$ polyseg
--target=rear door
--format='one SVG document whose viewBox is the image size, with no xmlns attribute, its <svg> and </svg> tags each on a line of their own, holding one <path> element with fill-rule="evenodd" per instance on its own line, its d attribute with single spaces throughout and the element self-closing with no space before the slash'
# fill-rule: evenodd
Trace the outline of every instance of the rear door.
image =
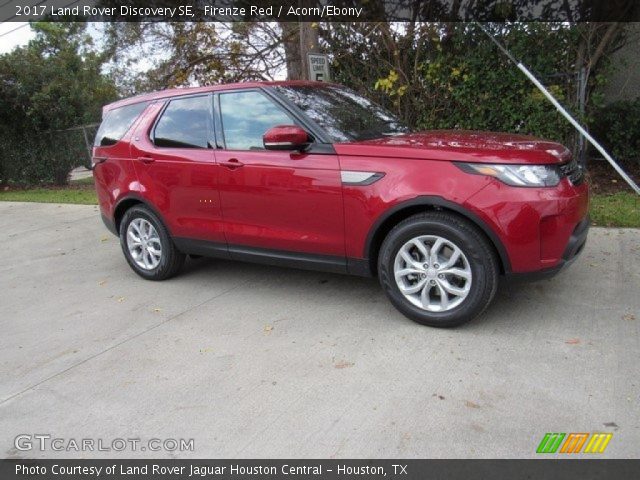
<svg viewBox="0 0 640 480">
<path fill-rule="evenodd" d="M 282 104 L 260 89 L 224 91 L 216 96 L 216 130 L 221 141 L 215 153 L 220 173 L 218 181 L 227 239 L 231 256 L 241 259 L 246 252 L 233 254 L 241 246 L 277 251 L 327 255 L 344 261 L 344 223 L 340 171 L 337 155 L 330 148 L 324 153 L 280 151 L 268 151 L 264 149 L 262 135 L 273 126 L 300 123 Z"/>
<path fill-rule="evenodd" d="M 206 240 L 219 243 L 224 247 L 225 242 L 221 216 L 220 199 L 217 188 L 218 170 L 213 151 L 212 96 L 202 95 L 173 98 L 153 106 L 157 109 L 138 128 L 133 139 L 131 155 L 135 161 L 141 188 L 145 195 L 160 212 L 174 237 Z"/>
</svg>

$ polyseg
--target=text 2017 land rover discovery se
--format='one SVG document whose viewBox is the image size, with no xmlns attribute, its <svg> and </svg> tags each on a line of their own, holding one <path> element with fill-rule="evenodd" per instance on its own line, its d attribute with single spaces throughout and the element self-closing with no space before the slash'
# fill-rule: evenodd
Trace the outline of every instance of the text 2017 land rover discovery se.
<svg viewBox="0 0 640 480">
<path fill-rule="evenodd" d="M 361 275 L 376 275 L 392 303 L 408 317 L 423 324 L 442 327 L 458 325 L 479 315 L 493 299 L 500 275 L 551 274 L 572 261 L 585 245 L 588 228 L 588 190 L 581 171 L 565 146 L 522 135 L 460 131 L 411 132 L 391 114 L 352 91 L 337 85 L 306 82 L 265 82 L 169 90 L 119 101 L 106 107 L 94 148 L 94 174 L 102 218 L 113 233 L 119 235 L 125 258 L 136 273 L 149 280 L 164 280 L 179 271 L 187 253 Z"/>
</svg>

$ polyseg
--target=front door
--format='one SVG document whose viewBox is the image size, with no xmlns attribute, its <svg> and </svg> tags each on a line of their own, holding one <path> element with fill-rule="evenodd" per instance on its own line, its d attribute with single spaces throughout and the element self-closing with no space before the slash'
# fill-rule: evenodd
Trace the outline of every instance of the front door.
<svg viewBox="0 0 640 480">
<path fill-rule="evenodd" d="M 220 172 L 218 181 L 226 236 L 232 258 L 236 246 L 251 247 L 278 252 L 296 252 L 345 258 L 344 222 L 339 162 L 336 154 L 303 153 L 287 151 L 266 151 L 263 146 L 263 134 L 273 126 L 296 124 L 295 119 L 281 106 L 259 89 L 220 93 L 218 97 L 218 114 L 216 118 L 222 138 L 215 153 Z"/>
</svg>

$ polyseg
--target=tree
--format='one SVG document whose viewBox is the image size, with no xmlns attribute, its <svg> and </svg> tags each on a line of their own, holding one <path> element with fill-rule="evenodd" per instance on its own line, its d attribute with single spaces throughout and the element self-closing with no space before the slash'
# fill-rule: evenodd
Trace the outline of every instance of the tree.
<svg viewBox="0 0 640 480">
<path fill-rule="evenodd" d="M 68 137 L 56 132 L 80 125 L 99 121 L 101 117 L 101 106 L 117 98 L 115 84 L 100 71 L 106 58 L 94 50 L 91 38 L 86 32 L 86 25 L 79 23 L 42 23 L 32 24 L 37 37 L 26 45 L 0 57 L 0 134 L 3 139 L 0 149 L 0 181 L 31 184 L 47 182 L 66 183 L 69 170 L 79 164 L 80 159 L 68 150 L 74 150 L 68 142 Z"/>
<path fill-rule="evenodd" d="M 286 67 L 285 53 L 282 47 L 287 37 L 275 22 L 222 23 L 216 22 L 121 23 L 114 22 L 108 24 L 105 31 L 108 47 L 120 86 L 130 93 L 180 86 L 200 85 L 253 80 L 271 80 Z M 131 76 L 132 70 L 137 74 Z"/>
<path fill-rule="evenodd" d="M 308 53 L 317 53 L 319 49 L 319 27 L 318 23 L 304 22 L 280 22 L 280 27 L 282 32 L 284 51 L 286 59 L 287 73 L 287 79 L 292 80 L 309 80 L 309 72 Z"/>
<path fill-rule="evenodd" d="M 320 39 L 333 59 L 332 67 L 334 79 L 376 99 L 393 110 L 408 124 L 416 128 L 465 128 L 513 131 L 547 137 L 576 147 L 577 134 L 541 94 L 474 23 L 422 22 L 414 21 L 396 25 L 387 22 L 322 24 Z M 484 25 L 519 59 L 532 69 L 562 103 L 589 124 L 601 102 L 600 92 L 609 72 L 609 57 L 627 41 L 626 24 L 560 23 L 541 23 L 497 23 Z M 580 97 L 578 86 L 581 81 L 584 88 Z"/>
</svg>

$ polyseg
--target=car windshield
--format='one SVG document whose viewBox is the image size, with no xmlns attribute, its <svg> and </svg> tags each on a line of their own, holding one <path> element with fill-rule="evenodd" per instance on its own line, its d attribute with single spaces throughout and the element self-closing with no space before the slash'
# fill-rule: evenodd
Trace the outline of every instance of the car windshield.
<svg viewBox="0 0 640 480">
<path fill-rule="evenodd" d="M 358 141 L 402 134 L 409 133 L 409 129 L 391 113 L 362 96 L 346 88 L 330 85 L 324 86 L 278 86 L 274 88 L 291 101 L 307 115 L 325 130 L 333 142 L 341 142 Z"/>
</svg>

